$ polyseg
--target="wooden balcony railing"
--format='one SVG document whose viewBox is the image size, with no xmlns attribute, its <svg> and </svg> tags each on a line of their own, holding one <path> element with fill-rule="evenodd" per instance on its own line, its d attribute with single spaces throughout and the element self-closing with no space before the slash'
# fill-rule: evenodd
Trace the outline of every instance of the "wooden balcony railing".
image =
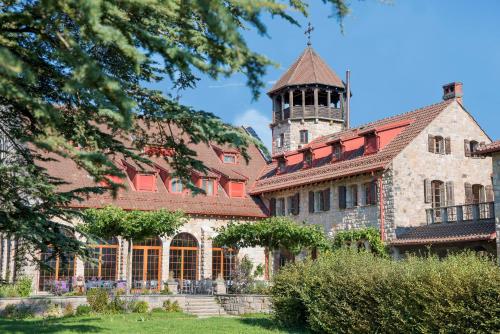
<svg viewBox="0 0 500 334">
<path fill-rule="evenodd" d="M 495 219 L 495 213 L 494 202 L 488 202 L 484 203 L 468 204 L 453 206 L 449 206 L 445 207 L 428 209 L 426 210 L 427 224 L 446 223 L 475 222 L 493 220 Z"/>
<path fill-rule="evenodd" d="M 301 106 L 295 106 L 290 109 L 289 107 L 279 111 L 275 111 L 275 122 L 280 122 L 281 120 L 294 119 L 312 118 L 316 117 L 316 111 L 314 106 L 309 105 L 304 108 Z M 329 108 L 325 106 L 318 106 L 318 112 L 317 117 L 322 118 L 341 120 L 343 117 L 341 108 Z"/>
</svg>

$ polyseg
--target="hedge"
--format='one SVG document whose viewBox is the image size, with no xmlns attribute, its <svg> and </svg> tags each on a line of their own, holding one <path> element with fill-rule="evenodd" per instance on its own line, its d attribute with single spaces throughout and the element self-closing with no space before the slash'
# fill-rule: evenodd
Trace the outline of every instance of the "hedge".
<svg viewBox="0 0 500 334">
<path fill-rule="evenodd" d="M 307 323 L 312 331 L 329 333 L 500 333 L 500 270 L 491 259 L 480 258 L 471 253 L 452 255 L 442 260 L 435 257 L 419 258 L 413 257 L 400 261 L 394 261 L 363 252 L 341 249 L 325 255 L 315 261 L 308 260 L 285 266 L 273 279 L 271 291 L 275 317 L 283 324 L 292 325 Z"/>
</svg>

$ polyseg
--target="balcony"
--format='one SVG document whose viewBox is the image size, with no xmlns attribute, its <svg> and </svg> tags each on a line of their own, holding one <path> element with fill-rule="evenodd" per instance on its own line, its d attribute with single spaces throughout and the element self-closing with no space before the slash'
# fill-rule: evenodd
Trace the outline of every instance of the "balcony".
<svg viewBox="0 0 500 334">
<path fill-rule="evenodd" d="M 314 105 L 308 105 L 303 108 L 302 106 L 295 106 L 290 109 L 289 106 L 282 111 L 275 111 L 276 124 L 282 120 L 282 112 L 283 114 L 283 120 L 294 119 L 301 119 L 316 118 L 316 113 Z M 325 106 L 318 106 L 318 113 L 317 117 L 320 118 L 325 119 L 342 120 L 343 118 L 342 110 L 339 108 L 329 108 Z"/>
<path fill-rule="evenodd" d="M 453 223 L 470 222 L 490 221 L 494 221 L 495 217 L 495 211 L 494 202 L 484 202 L 486 203 L 464 204 L 465 205 L 449 206 L 445 207 L 428 209 L 426 210 L 427 224 Z"/>
</svg>

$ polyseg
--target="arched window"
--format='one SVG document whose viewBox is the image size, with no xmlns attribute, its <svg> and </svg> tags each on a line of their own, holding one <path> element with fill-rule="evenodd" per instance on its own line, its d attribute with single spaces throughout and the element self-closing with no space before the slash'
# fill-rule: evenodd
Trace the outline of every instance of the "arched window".
<svg viewBox="0 0 500 334">
<path fill-rule="evenodd" d="M 93 249 L 93 261 L 86 261 L 84 265 L 84 276 L 85 280 L 97 280 L 95 279 L 111 281 L 116 280 L 117 276 L 117 265 L 118 243 L 117 238 L 112 238 L 106 241 L 100 241 L 96 244 L 92 245 Z"/>
<path fill-rule="evenodd" d="M 71 290 L 72 279 L 75 273 L 75 258 L 73 254 L 62 254 L 60 255 L 55 253 L 52 247 L 49 247 L 45 252 L 41 253 L 41 260 L 43 264 L 39 272 L 39 291 L 46 291 L 48 292 L 53 291 L 56 281 L 61 292 L 67 292 Z"/>
<path fill-rule="evenodd" d="M 174 237 L 170 245 L 170 250 L 169 269 L 175 279 L 184 280 L 196 280 L 198 276 L 198 243 L 195 237 L 188 233 L 180 233 Z"/>
<path fill-rule="evenodd" d="M 224 280 L 231 280 L 231 277 L 234 272 L 236 265 L 236 256 L 238 252 L 236 249 L 228 248 L 224 249 L 216 245 L 212 249 L 212 279 L 216 280 L 220 274 Z"/>
<path fill-rule="evenodd" d="M 162 241 L 157 237 L 153 237 L 137 243 L 133 243 L 132 252 L 132 287 L 135 289 L 145 289 L 156 290 L 160 289 L 161 269 L 161 261 Z"/>
</svg>

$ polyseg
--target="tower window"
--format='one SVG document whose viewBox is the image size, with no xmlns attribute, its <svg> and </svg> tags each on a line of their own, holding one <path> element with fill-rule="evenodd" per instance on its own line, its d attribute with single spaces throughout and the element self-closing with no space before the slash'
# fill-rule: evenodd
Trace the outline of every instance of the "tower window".
<svg viewBox="0 0 500 334">
<path fill-rule="evenodd" d="M 300 130 L 300 143 L 303 144 L 307 144 L 309 141 L 308 130 Z"/>
<path fill-rule="evenodd" d="M 282 148 L 284 145 L 284 134 L 282 134 L 284 133 L 280 134 L 278 138 L 276 140 L 276 145 L 278 148 Z"/>
</svg>

